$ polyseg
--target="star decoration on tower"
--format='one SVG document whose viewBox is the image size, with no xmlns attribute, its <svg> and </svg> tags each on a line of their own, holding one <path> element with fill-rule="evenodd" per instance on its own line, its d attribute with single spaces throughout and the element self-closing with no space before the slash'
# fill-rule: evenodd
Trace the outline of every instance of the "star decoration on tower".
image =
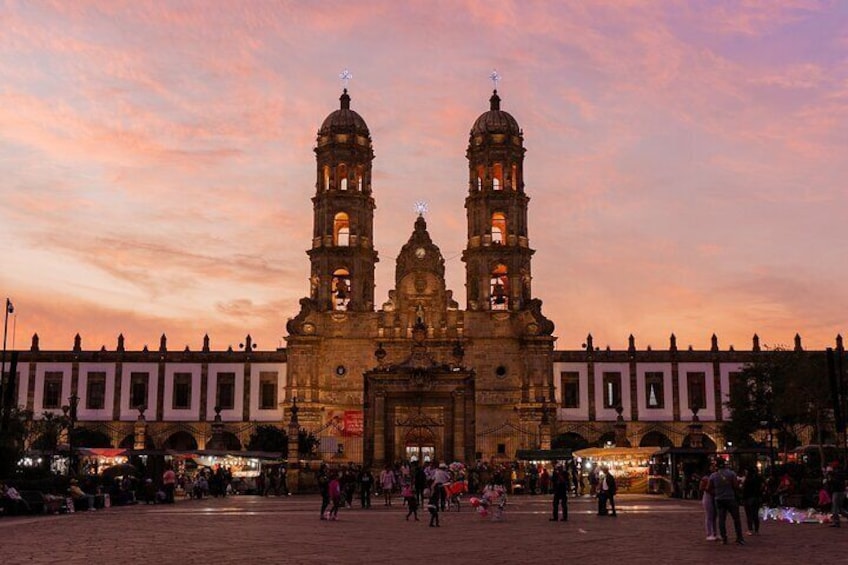
<svg viewBox="0 0 848 565">
<path fill-rule="evenodd" d="M 341 80 L 344 88 L 347 89 L 349 82 L 353 77 L 349 70 L 345 69 L 338 75 Z"/>
<path fill-rule="evenodd" d="M 493 70 L 489 76 L 490 79 L 493 83 L 494 89 L 497 90 L 497 87 L 498 83 L 501 79 L 501 77 L 496 70 L 493 69 Z"/>
<path fill-rule="evenodd" d="M 426 202 L 422 201 L 418 201 L 414 203 L 413 210 L 420 216 L 424 216 L 428 211 L 428 207 Z"/>
</svg>

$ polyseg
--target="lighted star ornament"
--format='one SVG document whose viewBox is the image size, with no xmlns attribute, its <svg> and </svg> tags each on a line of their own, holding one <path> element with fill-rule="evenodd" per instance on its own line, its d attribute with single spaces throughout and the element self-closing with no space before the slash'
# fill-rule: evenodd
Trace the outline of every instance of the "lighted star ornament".
<svg viewBox="0 0 848 565">
<path fill-rule="evenodd" d="M 423 201 L 418 201 L 414 203 L 413 210 L 420 216 L 424 216 L 428 211 L 427 203 Z"/>
</svg>

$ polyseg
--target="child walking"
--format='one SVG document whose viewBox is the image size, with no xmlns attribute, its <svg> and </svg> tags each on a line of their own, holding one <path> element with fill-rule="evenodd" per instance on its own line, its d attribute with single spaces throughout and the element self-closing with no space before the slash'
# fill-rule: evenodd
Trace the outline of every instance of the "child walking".
<svg viewBox="0 0 848 565">
<path fill-rule="evenodd" d="M 439 490 L 435 486 L 430 489 L 425 489 L 425 496 L 429 495 L 427 508 L 430 514 L 430 527 L 440 527 L 439 520 L 439 503 L 440 499 L 439 494 Z"/>
<path fill-rule="evenodd" d="M 329 484 L 329 494 L 332 504 L 332 506 L 329 512 L 328 519 L 333 521 L 337 520 L 337 516 L 341 501 L 341 484 L 337 473 L 333 473 L 332 477 Z"/>
<path fill-rule="evenodd" d="M 402 489 L 402 495 L 408 507 L 408 512 L 405 519 L 408 521 L 410 516 L 414 515 L 415 521 L 419 521 L 417 512 L 418 506 L 418 501 L 413 490 L 411 483 L 405 483 Z"/>
</svg>

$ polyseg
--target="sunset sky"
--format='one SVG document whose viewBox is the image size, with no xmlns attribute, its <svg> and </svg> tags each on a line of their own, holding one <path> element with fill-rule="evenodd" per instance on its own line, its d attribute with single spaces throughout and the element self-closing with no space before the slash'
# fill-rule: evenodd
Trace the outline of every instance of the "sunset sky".
<svg viewBox="0 0 848 565">
<path fill-rule="evenodd" d="M 797 331 L 808 348 L 825 348 L 848 327 L 848 1 L 651 2 L 345 1 L 55 2 L 0 0 L 0 293 L 17 307 L 9 325 L 9 347 L 26 348 L 37 331 L 43 349 L 69 349 L 79 331 L 84 349 L 115 348 L 117 334 L 125 334 L 127 348 L 155 347 L 164 332 L 172 349 L 199 349 L 206 332 L 214 349 L 236 348 L 249 332 L 261 351 L 278 348 L 308 286 L 316 133 L 325 116 L 339 106 L 341 70 L 350 68 L 352 107 L 366 119 L 374 142 L 375 245 L 378 251 L 376 303 L 384 302 L 393 283 L 395 257 L 413 229 L 415 200 L 427 200 L 429 230 L 446 259 L 448 284 L 464 309 L 466 150 L 471 124 L 488 106 L 491 70 L 498 69 L 503 109 L 515 116 L 525 133 L 525 182 L 530 201 L 530 245 L 534 248 L 533 291 L 556 326 L 557 349 L 578 349 L 590 331 L 599 347 L 625 348 L 632 332 L 638 347 L 666 348 L 672 331 L 681 347 L 707 348 L 714 332 L 721 348 L 750 349 L 754 332 L 768 345 L 791 344 Z"/>
</svg>

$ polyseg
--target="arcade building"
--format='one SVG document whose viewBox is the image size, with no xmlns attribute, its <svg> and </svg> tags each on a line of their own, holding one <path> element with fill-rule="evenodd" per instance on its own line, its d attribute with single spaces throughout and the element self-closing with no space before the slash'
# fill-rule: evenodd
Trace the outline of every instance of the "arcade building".
<svg viewBox="0 0 848 565">
<path fill-rule="evenodd" d="M 445 261 L 421 214 L 411 224 L 409 238 L 396 255 L 394 287 L 379 303 L 375 300 L 375 271 L 379 258 L 373 235 L 376 187 L 372 187 L 373 148 L 369 128 L 344 89 L 339 108 L 328 115 L 317 132 L 312 240 L 303 242 L 309 261 L 309 295 L 300 300 L 300 311 L 286 322 L 286 347 L 273 351 L 257 351 L 248 335 L 241 350 L 210 350 L 208 335 L 199 351 L 169 349 L 165 334 L 156 350 L 127 351 L 120 335 L 115 349 L 84 350 L 79 334 L 70 351 L 41 351 L 36 334 L 29 350 L 17 352 L 15 371 L 4 380 L 15 403 L 40 418 L 46 412 L 60 415 L 71 397 L 77 400 L 75 423 L 101 438 L 103 447 L 176 450 L 243 450 L 257 425 L 298 426 L 318 437 L 317 455 L 325 459 L 378 465 L 402 459 L 475 460 L 512 460 L 520 450 L 613 445 L 641 447 L 725 446 L 719 427 L 729 415 L 724 403 L 736 374 L 761 353 L 756 335 L 749 351 L 720 350 L 715 335 L 710 350 L 678 349 L 673 334 L 665 350 L 638 350 L 632 335 L 627 350 L 600 350 L 589 335 L 579 351 L 556 350 L 553 323 L 543 314 L 542 301 L 533 294 L 528 192 L 524 182 L 524 134 L 514 116 L 503 110 L 496 90 L 489 99 L 489 107 L 471 125 L 467 149 L 466 244 L 462 255 L 466 280 L 462 303 L 445 284 Z M 842 338 L 837 336 L 835 350 L 844 358 Z"/>
</svg>

